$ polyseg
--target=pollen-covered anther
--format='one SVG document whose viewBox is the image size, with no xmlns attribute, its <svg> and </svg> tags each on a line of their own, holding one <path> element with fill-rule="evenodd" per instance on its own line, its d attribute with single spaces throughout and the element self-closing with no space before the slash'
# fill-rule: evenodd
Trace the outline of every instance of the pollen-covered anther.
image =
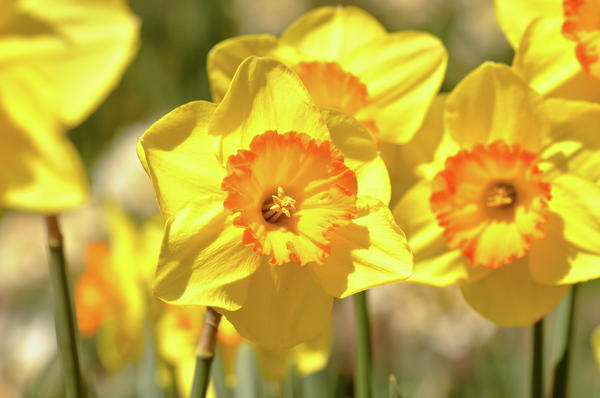
<svg viewBox="0 0 600 398">
<path fill-rule="evenodd" d="M 486 203 L 487 207 L 494 208 L 505 208 L 510 207 L 516 202 L 517 198 L 517 190 L 512 184 L 508 183 L 500 182 L 492 185 L 486 192 Z"/>
<path fill-rule="evenodd" d="M 284 189 L 280 186 L 278 186 L 276 195 L 271 195 L 271 199 L 266 200 L 262 207 L 262 213 L 265 220 L 272 223 L 276 223 L 283 213 L 289 219 L 296 210 L 296 200 L 291 197 L 286 195 Z"/>
</svg>

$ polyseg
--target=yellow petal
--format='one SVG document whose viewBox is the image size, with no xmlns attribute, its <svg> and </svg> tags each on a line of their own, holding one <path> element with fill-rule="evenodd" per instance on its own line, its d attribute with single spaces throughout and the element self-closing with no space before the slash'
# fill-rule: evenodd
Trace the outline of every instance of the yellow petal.
<svg viewBox="0 0 600 398">
<path fill-rule="evenodd" d="M 557 214 L 560 218 L 564 238 L 573 245 L 588 252 L 600 255 L 600 212 L 600 186 L 596 185 L 588 180 L 574 175 L 563 174 L 554 178 L 550 181 L 552 198 L 548 204 L 550 211 Z"/>
<path fill-rule="evenodd" d="M 600 136 L 597 132 L 596 126 L 600 125 L 600 104 L 588 102 L 557 99 L 550 99 L 545 102 L 545 108 L 551 121 L 550 142 L 541 155 L 542 158 L 551 163 L 552 168 L 551 172 L 570 172 L 581 176 L 593 181 L 600 179 Z"/>
<path fill-rule="evenodd" d="M 207 69 L 213 101 L 217 103 L 221 101 L 226 92 L 233 77 L 239 65 L 249 56 L 271 56 L 289 64 L 299 60 L 301 56 L 295 49 L 289 46 L 281 45 L 276 37 L 266 34 L 259 35 L 250 35 L 231 38 L 221 42 L 214 46 L 209 52 L 207 62 Z"/>
<path fill-rule="evenodd" d="M 270 130 L 276 130 L 282 134 L 289 131 L 303 132 L 316 139 L 328 139 L 329 135 L 326 125 L 321 116 L 320 111 L 313 102 L 297 75 L 280 62 L 273 59 L 250 57 L 241 64 L 232 80 L 231 87 L 217 108 L 209 125 L 209 134 L 222 137 L 222 152 L 220 158 L 222 162 L 239 149 L 248 148 L 250 143 L 255 136 Z"/>
<path fill-rule="evenodd" d="M 412 271 L 412 255 L 403 232 L 396 224 L 390 211 L 383 203 L 373 200 L 367 208 L 359 210 L 359 215 L 352 223 L 331 233 L 331 253 L 322 264 L 310 263 L 310 268 L 323 287 L 329 294 L 342 298 L 366 289 L 403 280 L 409 277 Z"/>
<path fill-rule="evenodd" d="M 508 327 L 518 327 L 531 325 L 542 317 L 556 306 L 569 290 L 570 285 L 556 286 L 543 285 L 534 281 L 529 273 L 528 258 L 524 257 L 513 262 L 502 266 L 490 272 L 481 279 L 473 283 L 466 283 L 460 286 L 463 296 L 470 306 L 480 314 L 498 325 Z"/>
<path fill-rule="evenodd" d="M 154 186 L 161 211 L 166 219 L 171 217 L 190 200 L 203 195 L 225 196 L 220 188 L 222 180 L 226 175 L 226 170 L 217 159 L 217 154 L 212 145 L 214 138 L 208 134 L 207 126 L 215 108 L 214 104 L 198 100 L 179 107 L 166 115 L 148 129 L 139 140 L 138 151 L 143 166 L 145 163 Z"/>
<path fill-rule="evenodd" d="M 91 0 L 84 3 L 74 0 L 37 0 L 27 2 L 19 2 L 15 11 L 2 30 L 6 38 L 0 44 L 0 58 L 3 65 L 8 65 L 2 72 L 14 74 L 44 99 L 44 106 L 69 125 L 76 125 L 89 115 L 118 83 L 124 70 L 137 50 L 139 23 L 123 0 Z"/>
<path fill-rule="evenodd" d="M 326 326 L 329 321 L 333 298 L 324 291 L 313 279 L 309 270 L 294 263 L 290 263 L 280 266 L 272 266 L 265 263 L 261 265 L 251 278 L 248 289 L 248 294 L 242 308 L 236 311 L 222 311 L 228 320 L 233 323 L 240 334 L 258 345 L 268 349 L 276 349 L 288 348 L 316 337 Z"/>
<path fill-rule="evenodd" d="M 243 228 L 233 226 L 233 216 L 224 208 L 220 198 L 205 196 L 189 203 L 173 218 L 167 221 L 159 260 L 154 283 L 154 294 L 166 302 L 177 304 L 187 304 L 219 307 L 230 310 L 236 310 L 243 304 L 248 290 L 249 278 L 255 271 L 261 262 L 261 257 L 242 243 Z"/>
<path fill-rule="evenodd" d="M 524 149 L 537 153 L 547 132 L 547 121 L 544 119 L 545 115 L 541 109 L 541 98 L 507 66 L 488 62 L 482 65 L 472 72 L 457 85 L 446 101 L 445 118 L 445 127 L 452 137 L 460 146 L 469 148 L 476 144 L 488 144 L 497 140 L 503 140 L 509 144 L 518 144 Z"/>
<path fill-rule="evenodd" d="M 337 61 L 363 45 L 378 37 L 385 35 L 386 31 L 380 23 L 372 16 L 359 8 L 337 6 L 339 7 L 322 7 L 305 14 L 288 28 L 281 36 L 281 41 L 286 44 L 292 45 L 310 57 L 317 60 Z"/>
<path fill-rule="evenodd" d="M 591 342 L 594 352 L 598 369 L 600 372 L 600 327 L 596 327 L 593 332 L 592 335 Z"/>
<path fill-rule="evenodd" d="M 569 243 L 564 236 L 564 223 L 560 217 L 554 213 L 550 213 L 548 221 L 545 226 L 547 233 L 544 239 L 533 242 L 529 252 L 529 261 L 530 271 L 533 277 L 537 282 L 551 285 L 562 284 L 572 284 L 600 277 L 600 254 L 583 250 Z"/>
<path fill-rule="evenodd" d="M 514 0 L 494 0 L 496 16 L 500 26 L 513 48 L 517 49 L 527 27 L 532 20 L 538 17 L 543 16 L 556 19 L 562 19 L 563 13 L 562 4 L 562 0 L 530 0 L 526 1 Z"/>
<path fill-rule="evenodd" d="M 341 60 L 342 67 L 358 77 L 367 86 L 372 108 L 369 114 L 374 119 L 378 129 L 377 137 L 381 140 L 396 143 L 408 142 L 422 123 L 429 107 L 439 89 L 445 74 L 447 62 L 447 53 L 440 40 L 426 33 L 416 32 L 399 32 L 375 39 Z"/>
<path fill-rule="evenodd" d="M 381 143 L 379 147 L 389 171 L 392 185 L 392 205 L 396 204 L 399 199 L 421 178 L 431 180 L 440 171 L 444 168 L 446 158 L 455 154 L 461 149 L 444 130 L 443 121 L 443 114 L 447 94 L 440 94 L 436 98 L 429 110 L 426 119 L 412 139 L 407 144 L 397 145 Z"/>
<path fill-rule="evenodd" d="M 326 109 L 323 113 L 329 130 L 331 139 L 335 146 L 342 151 L 345 164 L 356 173 L 358 184 L 357 196 L 371 196 L 388 205 L 391 194 L 391 190 L 389 178 L 386 167 L 378 152 L 376 143 L 371 135 L 362 124 L 352 117 L 336 110 Z"/>
<path fill-rule="evenodd" d="M 413 275 L 406 281 L 437 286 L 447 286 L 458 282 L 475 281 L 490 271 L 487 267 L 475 267 L 470 265 L 459 250 L 450 250 L 443 232 L 430 208 L 429 201 L 431 194 L 431 187 L 429 181 L 422 181 L 414 186 L 403 196 L 394 209 L 394 216 L 399 225 L 406 231 L 408 242 L 414 253 L 414 264 Z"/>
<path fill-rule="evenodd" d="M 0 175 L 0 207 L 17 209 L 25 211 L 51 214 L 82 205 L 88 198 L 88 186 L 86 172 L 78 153 L 67 137 L 63 136 L 51 117 L 39 105 L 39 101 L 25 92 L 19 90 L 20 85 L 16 82 L 10 82 L 0 79 L 1 87 L 10 87 L 17 94 L 13 97 L 6 97 L 7 92 L 2 92 L 0 98 L 0 121 L 3 142 L 0 148 L 0 155 L 4 170 Z"/>
<path fill-rule="evenodd" d="M 542 95 L 594 101 L 600 99 L 600 83 L 595 79 L 587 77 L 575 55 L 576 43 L 565 38 L 561 32 L 562 19 L 539 18 L 533 21 L 527 28 L 521 42 L 513 63 L 515 70 L 528 84 Z"/>
<path fill-rule="evenodd" d="M 323 369 L 327 363 L 331 349 L 332 337 L 332 322 L 328 322 L 328 326 L 315 338 L 289 349 L 277 350 L 269 350 L 256 346 L 256 352 L 263 375 L 268 380 L 283 381 L 288 371 L 290 365 L 294 365 L 297 373 L 301 376 L 305 376 Z"/>
</svg>

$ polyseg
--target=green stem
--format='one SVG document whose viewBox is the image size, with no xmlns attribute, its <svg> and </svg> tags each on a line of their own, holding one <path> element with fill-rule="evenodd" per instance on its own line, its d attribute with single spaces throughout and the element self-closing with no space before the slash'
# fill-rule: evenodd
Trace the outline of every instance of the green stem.
<svg viewBox="0 0 600 398">
<path fill-rule="evenodd" d="M 544 318 L 543 318 L 536 322 L 533 328 L 533 333 L 532 356 L 533 361 L 532 366 L 531 389 L 531 398 L 544 398 L 544 388 L 545 384 L 544 379 Z"/>
<path fill-rule="evenodd" d="M 79 398 L 86 397 L 87 391 L 81 368 L 79 356 L 77 319 L 74 314 L 74 310 L 68 272 L 64 254 L 62 236 L 56 215 L 46 216 L 46 223 L 48 235 L 49 257 L 49 265 L 54 301 L 55 324 L 58 349 L 63 372 L 63 376 L 65 385 L 66 397 L 71 398 Z"/>
<path fill-rule="evenodd" d="M 196 363 L 192 389 L 190 398 L 204 398 L 207 390 L 210 379 L 210 370 L 215 354 L 215 350 L 217 339 L 218 326 L 222 315 L 218 313 L 212 308 L 208 306 L 196 354 Z"/>
<path fill-rule="evenodd" d="M 370 325 L 367 303 L 367 293 L 364 291 L 353 295 L 354 299 L 356 326 L 356 337 L 355 350 L 356 354 L 355 361 L 355 397 L 360 398 L 370 398 L 372 395 L 372 355 Z"/>
<path fill-rule="evenodd" d="M 574 322 L 574 318 L 577 290 L 577 285 L 573 285 L 568 299 L 569 301 L 569 312 L 567 316 L 567 329 L 565 341 L 565 347 L 563 353 L 556 366 L 554 371 L 554 375 L 553 398 L 562 398 L 566 397 L 568 385 L 569 369 L 573 340 Z"/>
</svg>

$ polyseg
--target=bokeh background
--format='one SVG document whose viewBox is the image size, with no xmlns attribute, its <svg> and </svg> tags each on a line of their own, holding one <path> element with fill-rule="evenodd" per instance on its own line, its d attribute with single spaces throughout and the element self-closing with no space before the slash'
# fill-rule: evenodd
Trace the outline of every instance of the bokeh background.
<svg viewBox="0 0 600 398">
<path fill-rule="evenodd" d="M 337 2 L 306 0 L 131 0 L 131 6 L 142 22 L 140 50 L 118 87 L 91 117 L 70 133 L 87 166 L 93 189 L 93 199 L 89 205 L 63 216 L 68 259 L 74 276 L 81 272 L 84 249 L 92 240 L 107 236 L 100 208 L 107 199 L 114 200 L 140 223 L 157 212 L 152 188 L 135 155 L 135 140 L 157 119 L 179 105 L 196 99 L 211 100 L 205 67 L 207 53 L 215 43 L 235 35 L 257 33 L 279 34 L 294 20 L 309 9 L 325 5 L 351 4 L 365 9 L 377 18 L 391 31 L 416 29 L 430 32 L 442 39 L 449 52 L 449 67 L 442 91 L 448 91 L 471 70 L 485 60 L 510 63 L 513 53 L 498 27 L 494 16 L 492 0 L 381 0 Z M 529 328 L 511 329 L 499 328 L 479 316 L 465 304 L 456 288 L 436 289 L 418 285 L 398 284 L 372 290 L 369 297 L 372 317 L 377 397 L 387 397 L 389 375 L 394 373 L 404 397 L 420 398 L 455 397 L 528 397 L 530 367 L 531 335 Z M 4 211 L 0 220 L 0 397 L 57 397 L 61 396 L 43 223 L 39 216 Z M 335 330 L 333 350 L 326 369 L 305 378 L 291 377 L 283 384 L 283 396 L 344 397 L 352 395 L 353 318 L 351 302 L 339 301 L 334 308 Z M 576 316 L 575 335 L 576 342 L 572 364 L 570 391 L 572 397 L 600 397 L 600 380 L 589 342 L 592 328 L 600 323 L 600 282 L 594 281 L 581 286 Z M 166 397 L 155 381 L 151 351 L 147 349 L 140 359 L 115 372 L 109 372 L 100 365 L 92 339 L 82 339 L 82 357 L 100 397 Z M 259 380 L 253 351 L 246 347 L 238 355 L 236 388 L 226 391 L 218 385 L 222 397 L 259 397 L 269 394 L 270 388 Z M 546 327 L 547 359 L 554 360 L 562 349 L 564 308 L 564 302 L 548 316 Z"/>
</svg>

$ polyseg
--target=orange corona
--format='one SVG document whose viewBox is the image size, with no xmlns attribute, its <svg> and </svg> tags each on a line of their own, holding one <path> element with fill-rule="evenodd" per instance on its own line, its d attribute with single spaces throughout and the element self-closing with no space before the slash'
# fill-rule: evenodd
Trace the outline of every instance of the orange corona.
<svg viewBox="0 0 600 398">
<path fill-rule="evenodd" d="M 577 42 L 576 55 L 582 66 L 589 75 L 595 78 L 600 78 L 600 0 L 565 0 L 563 3 L 564 15 L 565 19 L 562 28 L 563 35 L 568 39 Z"/>
<path fill-rule="evenodd" d="M 270 264 L 281 265 L 292 260 L 301 265 L 311 262 L 322 263 L 330 251 L 328 233 L 352 221 L 356 213 L 357 182 L 355 173 L 345 165 L 343 157 L 330 141 L 318 141 L 303 133 L 289 132 L 282 134 L 275 131 L 268 131 L 253 138 L 249 150 L 240 150 L 228 159 L 228 176 L 222 181 L 222 188 L 228 193 L 223 205 L 237 215 L 233 224 L 244 228 L 243 241 L 259 254 L 270 256 Z"/>
<path fill-rule="evenodd" d="M 317 105 L 323 108 L 330 108 L 339 110 L 347 114 L 354 116 L 373 132 L 377 132 L 378 130 L 376 123 L 365 115 L 371 102 L 366 85 L 361 82 L 359 78 L 345 71 L 336 62 L 322 62 L 315 61 L 311 62 L 301 62 L 294 66 L 294 70 L 300 78 L 313 99 Z"/>
<path fill-rule="evenodd" d="M 487 146 L 477 145 L 471 150 L 464 150 L 446 160 L 445 169 L 435 177 L 430 202 L 432 210 L 436 215 L 439 224 L 444 230 L 448 245 L 452 249 L 460 248 L 471 264 L 496 268 L 526 254 L 533 240 L 543 238 L 545 233 L 544 227 L 547 220 L 547 203 L 550 199 L 550 185 L 542 181 L 543 174 L 536 165 L 537 155 L 522 149 L 519 145 L 509 145 L 502 141 L 497 141 Z"/>
</svg>

